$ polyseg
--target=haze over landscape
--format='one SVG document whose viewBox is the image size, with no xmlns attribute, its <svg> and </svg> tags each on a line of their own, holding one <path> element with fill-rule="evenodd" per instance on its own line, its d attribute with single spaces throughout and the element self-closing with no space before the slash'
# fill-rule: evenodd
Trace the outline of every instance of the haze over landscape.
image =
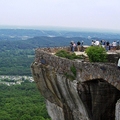
<svg viewBox="0 0 120 120">
<path fill-rule="evenodd" d="M 17 0 L 19 1 L 13 0 L 0 0 L 0 17 L 1 15 L 0 26 L 2 28 L 13 28 L 13 26 L 17 28 L 22 28 L 20 27 L 29 28 L 42 28 L 46 29 L 51 28 L 51 29 L 58 28 L 65 28 L 74 30 L 78 29 L 96 29 L 101 30 L 101 29 L 105 30 L 120 31 L 120 19 L 119 12 L 120 14 L 120 9 L 119 4 L 120 6 L 120 1 L 118 0 L 33 0 L 35 1 L 29 0 Z"/>
</svg>

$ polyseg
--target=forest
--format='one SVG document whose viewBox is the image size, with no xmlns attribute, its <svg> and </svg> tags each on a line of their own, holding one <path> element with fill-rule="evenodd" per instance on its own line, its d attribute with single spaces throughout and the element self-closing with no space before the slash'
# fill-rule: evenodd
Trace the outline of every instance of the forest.
<svg viewBox="0 0 120 120">
<path fill-rule="evenodd" d="M 26 75 L 31 76 L 30 66 L 31 64 L 34 60 L 34 51 L 30 49 L 23 50 L 21 49 L 16 49 L 14 50 L 1 50 L 0 55 L 0 75 Z"/>
<path fill-rule="evenodd" d="M 30 82 L 26 80 L 22 85 L 15 85 L 9 86 L 1 84 L 0 85 L 0 120 L 51 120 L 47 112 L 44 99 L 40 94 L 37 88 L 35 83 L 30 83 Z"/>
</svg>

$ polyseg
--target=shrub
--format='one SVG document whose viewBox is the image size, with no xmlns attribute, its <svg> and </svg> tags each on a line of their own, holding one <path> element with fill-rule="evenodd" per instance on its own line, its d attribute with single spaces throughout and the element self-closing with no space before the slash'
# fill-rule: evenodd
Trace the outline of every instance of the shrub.
<svg viewBox="0 0 120 120">
<path fill-rule="evenodd" d="M 84 56 L 83 55 L 79 56 L 81 55 L 77 55 L 74 53 L 72 53 L 68 51 L 62 50 L 58 51 L 57 51 L 55 55 L 61 57 L 62 57 L 73 60 L 74 59 L 82 59 Z"/>
<path fill-rule="evenodd" d="M 106 62 L 107 60 L 107 55 L 106 51 L 103 47 L 97 46 L 91 46 L 87 48 L 85 52 L 86 52 L 89 58 L 90 62 Z"/>
</svg>

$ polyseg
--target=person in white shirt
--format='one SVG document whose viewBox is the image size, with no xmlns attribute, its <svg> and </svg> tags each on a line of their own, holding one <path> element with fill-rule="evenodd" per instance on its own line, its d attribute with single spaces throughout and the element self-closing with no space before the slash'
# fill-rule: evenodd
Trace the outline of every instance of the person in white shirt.
<svg viewBox="0 0 120 120">
<path fill-rule="evenodd" d="M 97 46 L 99 46 L 99 41 L 97 39 L 95 42 L 96 47 Z"/>
<path fill-rule="evenodd" d="M 113 46 L 113 50 L 117 50 L 116 49 L 117 44 L 116 41 L 113 41 L 112 46 Z"/>
</svg>

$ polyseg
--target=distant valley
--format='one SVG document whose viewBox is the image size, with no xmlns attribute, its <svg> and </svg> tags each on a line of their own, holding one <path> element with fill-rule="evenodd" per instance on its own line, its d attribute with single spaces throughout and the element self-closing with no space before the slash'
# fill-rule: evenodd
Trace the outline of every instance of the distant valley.
<svg viewBox="0 0 120 120">
<path fill-rule="evenodd" d="M 91 40 L 101 40 L 103 39 L 107 41 L 111 42 L 115 40 L 120 40 L 120 34 L 116 33 L 109 33 L 105 32 L 101 33 L 97 32 L 87 32 L 63 31 L 51 31 L 43 30 L 25 29 L 0 29 L 0 49 L 6 48 L 11 49 L 11 47 L 14 48 L 22 49 L 26 49 L 30 48 L 30 49 L 38 47 L 47 47 L 64 46 L 69 46 L 70 41 L 72 40 L 76 42 L 79 41 L 84 41 L 85 46 L 86 45 L 90 45 L 91 44 Z"/>
</svg>

